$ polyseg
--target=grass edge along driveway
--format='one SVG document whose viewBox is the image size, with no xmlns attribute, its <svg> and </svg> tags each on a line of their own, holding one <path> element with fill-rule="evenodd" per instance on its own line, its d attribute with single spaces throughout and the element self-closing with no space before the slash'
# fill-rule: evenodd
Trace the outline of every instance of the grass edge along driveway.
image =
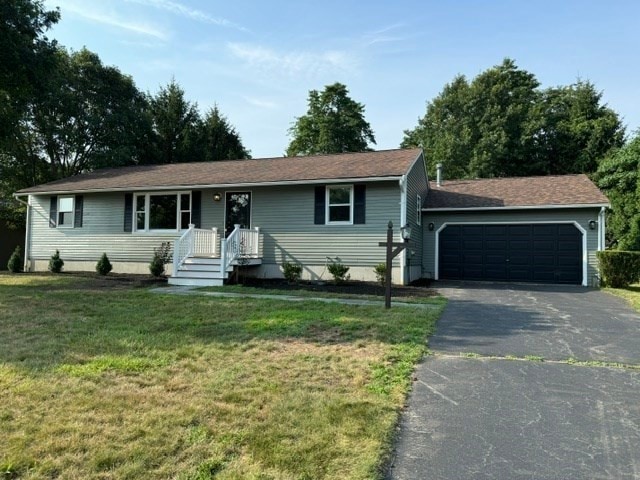
<svg viewBox="0 0 640 480">
<path fill-rule="evenodd" d="M 391 309 L 310 302 L 293 304 L 277 301 L 158 295 L 142 289 L 98 289 L 91 279 L 29 275 L 16 276 L 0 275 L 0 425 L 0 478 L 39 479 L 43 478 L 314 479 L 378 479 L 389 454 L 394 428 L 407 394 L 414 365 L 426 351 L 425 338 L 431 333 L 445 301 L 434 298 L 435 309 Z"/>
</svg>

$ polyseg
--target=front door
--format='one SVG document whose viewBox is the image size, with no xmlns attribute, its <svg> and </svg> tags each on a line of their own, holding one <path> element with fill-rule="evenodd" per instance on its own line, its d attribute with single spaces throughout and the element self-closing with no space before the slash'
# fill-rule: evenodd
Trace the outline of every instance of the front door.
<svg viewBox="0 0 640 480">
<path fill-rule="evenodd" d="M 243 228 L 251 228 L 251 192 L 226 192 L 225 203 L 225 237 L 229 235 L 234 229 L 234 225 L 239 224 Z"/>
</svg>

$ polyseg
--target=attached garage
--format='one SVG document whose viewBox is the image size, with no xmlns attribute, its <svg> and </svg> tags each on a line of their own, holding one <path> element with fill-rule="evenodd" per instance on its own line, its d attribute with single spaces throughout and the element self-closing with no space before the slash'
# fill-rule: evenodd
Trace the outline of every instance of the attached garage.
<svg viewBox="0 0 640 480">
<path fill-rule="evenodd" d="M 515 224 L 444 224 L 439 233 L 439 278 L 445 280 L 472 280 L 575 284 L 581 285 L 583 281 L 583 232 L 577 225 L 569 223 L 521 223 Z"/>
<path fill-rule="evenodd" d="M 439 280 L 526 282 L 553 284 L 594 285 L 598 283 L 596 252 L 604 248 L 605 212 L 609 201 L 585 175 L 560 176 L 448 181 L 439 185 L 432 182 L 423 210 L 423 277 Z"/>
</svg>

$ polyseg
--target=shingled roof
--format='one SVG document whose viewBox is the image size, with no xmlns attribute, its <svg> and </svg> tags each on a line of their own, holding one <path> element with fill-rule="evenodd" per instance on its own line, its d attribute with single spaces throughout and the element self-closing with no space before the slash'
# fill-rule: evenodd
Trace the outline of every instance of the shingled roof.
<svg viewBox="0 0 640 480">
<path fill-rule="evenodd" d="M 556 176 L 500 178 L 471 180 L 457 180 L 445 181 L 439 188 L 433 181 L 424 206 L 424 210 L 450 210 L 534 207 L 592 206 L 608 206 L 609 202 L 607 198 L 585 174 Z"/>
<path fill-rule="evenodd" d="M 131 190 L 204 187 L 211 186 L 221 187 L 235 185 L 282 184 L 289 183 L 346 180 L 398 178 L 407 173 L 411 166 L 422 153 L 421 149 L 398 149 L 383 151 L 297 157 L 284 157 L 261 159 L 137 166 L 100 170 L 20 190 L 17 194 L 80 192 L 96 191 Z"/>
</svg>

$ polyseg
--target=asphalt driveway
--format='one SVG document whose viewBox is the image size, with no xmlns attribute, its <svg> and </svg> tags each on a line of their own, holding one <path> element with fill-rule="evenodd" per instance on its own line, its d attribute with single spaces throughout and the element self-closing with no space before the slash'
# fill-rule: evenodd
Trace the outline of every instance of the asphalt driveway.
<svg viewBox="0 0 640 480">
<path fill-rule="evenodd" d="M 599 291 L 576 287 L 524 286 L 462 283 L 439 286 L 442 293 L 450 299 L 429 346 L 435 354 L 419 366 L 409 404 L 401 422 L 394 461 L 387 477 L 393 479 L 629 479 L 640 479 L 640 370 L 574 365 L 563 362 L 568 359 L 640 364 L 640 317 L 622 300 Z M 529 356 L 530 360 L 508 360 L 510 354 L 521 358 Z M 532 356 L 545 358 L 543 362 L 531 360 Z"/>
</svg>

